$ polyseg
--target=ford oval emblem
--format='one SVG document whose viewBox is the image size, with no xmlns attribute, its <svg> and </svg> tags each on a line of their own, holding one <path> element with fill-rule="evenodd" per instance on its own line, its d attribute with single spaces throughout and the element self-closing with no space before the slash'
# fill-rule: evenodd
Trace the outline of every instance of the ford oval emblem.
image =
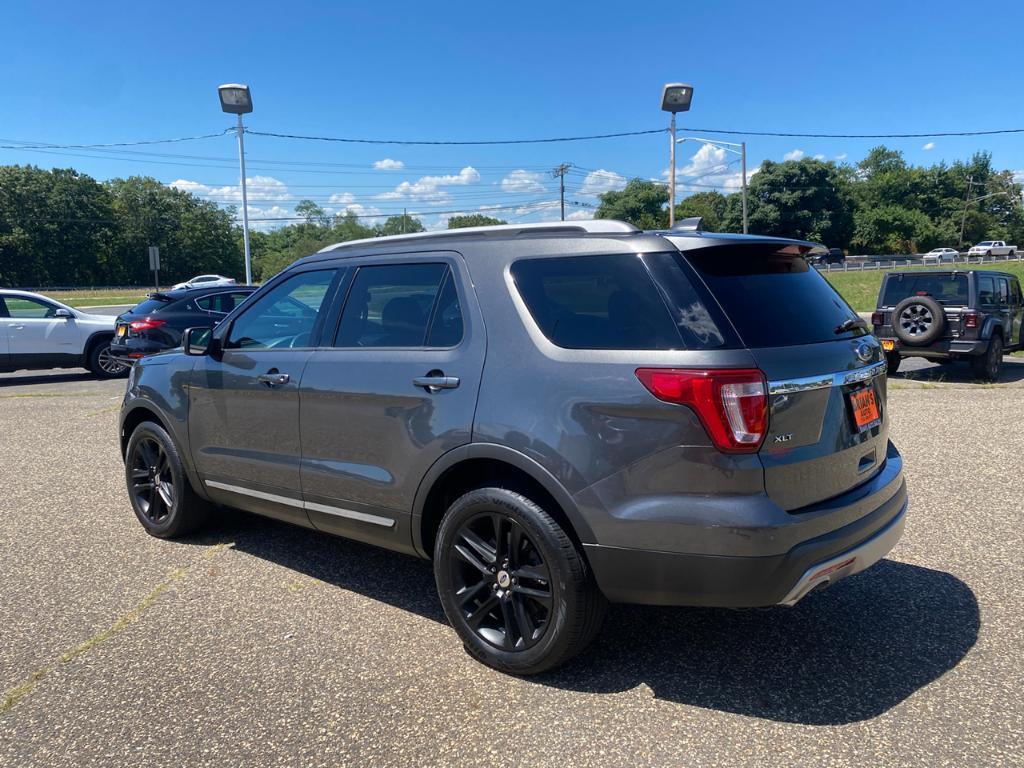
<svg viewBox="0 0 1024 768">
<path fill-rule="evenodd" d="M 863 362 L 870 362 L 874 356 L 874 350 L 869 344 L 863 343 L 857 347 L 856 352 L 859 359 Z"/>
</svg>

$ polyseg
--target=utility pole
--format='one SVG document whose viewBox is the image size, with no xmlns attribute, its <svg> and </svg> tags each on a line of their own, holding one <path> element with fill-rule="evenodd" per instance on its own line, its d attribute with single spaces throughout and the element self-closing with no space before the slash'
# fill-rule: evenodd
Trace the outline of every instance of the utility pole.
<svg viewBox="0 0 1024 768">
<path fill-rule="evenodd" d="M 746 142 L 741 142 L 741 149 L 742 175 L 742 220 L 743 234 L 748 234 L 748 219 L 747 196 L 747 183 L 746 160 Z"/>
<path fill-rule="evenodd" d="M 572 166 L 572 163 L 563 163 L 552 170 L 552 178 L 560 178 L 560 200 L 561 220 L 565 221 L 565 184 L 564 179 L 565 175 Z"/>
<path fill-rule="evenodd" d="M 402 227 L 402 233 L 404 234 L 406 233 L 407 215 L 407 208 L 403 208 Z"/>
<path fill-rule="evenodd" d="M 974 184 L 972 175 L 968 180 L 967 191 L 964 206 L 960 231 L 959 246 L 962 249 L 964 242 L 964 234 L 966 215 L 968 206 L 973 184 Z"/>
</svg>

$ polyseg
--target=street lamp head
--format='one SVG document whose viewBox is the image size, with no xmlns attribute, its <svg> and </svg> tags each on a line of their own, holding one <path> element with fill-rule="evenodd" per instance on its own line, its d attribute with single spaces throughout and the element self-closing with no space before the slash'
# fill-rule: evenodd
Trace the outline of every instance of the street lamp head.
<svg viewBox="0 0 1024 768">
<path fill-rule="evenodd" d="M 693 89 L 691 85 L 682 83 L 669 83 L 664 86 L 663 90 L 661 110 L 668 112 L 675 113 L 689 111 L 693 93 Z"/>
<path fill-rule="evenodd" d="M 223 112 L 240 115 L 252 112 L 253 106 L 249 86 L 242 84 L 225 84 L 218 87 L 219 96 Z"/>
</svg>

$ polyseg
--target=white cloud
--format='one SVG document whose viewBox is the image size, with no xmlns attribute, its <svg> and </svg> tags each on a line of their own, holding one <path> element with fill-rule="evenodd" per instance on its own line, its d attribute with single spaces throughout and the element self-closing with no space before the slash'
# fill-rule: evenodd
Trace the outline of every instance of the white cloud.
<svg viewBox="0 0 1024 768">
<path fill-rule="evenodd" d="M 802 149 L 795 149 L 788 152 L 783 155 L 785 161 L 798 160 L 804 157 L 805 153 Z"/>
<path fill-rule="evenodd" d="M 935 145 L 935 143 L 930 141 L 928 142 L 922 146 L 922 150 L 927 151 L 934 149 Z"/>
<path fill-rule="evenodd" d="M 453 186 L 474 184 L 480 182 L 480 173 L 471 166 L 465 166 L 459 173 L 440 176 L 425 176 L 414 182 L 405 181 L 398 185 L 393 191 L 376 195 L 377 199 L 388 200 L 412 199 L 421 201 L 444 202 L 450 199 L 450 195 L 441 188 L 447 186 Z"/>
<path fill-rule="evenodd" d="M 847 153 L 843 152 L 844 153 L 837 154 L 834 159 L 837 161 L 843 161 L 847 159 Z"/>
<path fill-rule="evenodd" d="M 272 177 L 266 176 L 246 177 L 247 195 L 249 201 L 286 201 L 294 199 L 286 184 Z M 241 190 L 240 185 L 227 185 L 219 187 L 213 187 L 197 182 L 184 179 L 173 181 L 169 186 L 196 194 L 201 197 L 212 198 L 219 202 L 241 202 Z"/>
<path fill-rule="evenodd" d="M 1017 170 L 1012 172 L 1013 174 L 1013 181 L 1016 183 L 1024 183 L 1024 170 Z"/>
<path fill-rule="evenodd" d="M 621 174 L 603 169 L 599 169 L 587 174 L 580 188 L 576 194 L 582 196 L 588 196 L 595 197 L 606 192 L 622 190 L 628 182 Z"/>
<path fill-rule="evenodd" d="M 820 154 L 814 154 L 813 159 L 821 161 L 825 160 L 825 156 L 826 155 L 818 153 Z"/>
<path fill-rule="evenodd" d="M 537 172 L 531 172 L 522 169 L 514 171 L 501 180 L 501 186 L 504 191 L 510 193 L 535 193 L 544 192 L 546 188 L 541 182 L 543 175 Z"/>
<path fill-rule="evenodd" d="M 740 190 L 742 186 L 742 169 L 733 169 L 739 165 L 739 158 L 731 159 L 725 149 L 709 144 L 702 144 L 690 161 L 677 171 L 676 181 L 677 197 L 683 197 L 687 193 L 705 192 L 715 190 L 725 194 Z M 747 171 L 748 181 L 760 169 L 756 167 Z M 670 172 L 666 168 L 662 173 L 662 178 L 667 180 Z"/>
<path fill-rule="evenodd" d="M 340 193 L 334 193 L 329 198 L 329 204 L 349 204 L 354 202 L 355 198 L 353 194 L 349 192 L 344 192 Z"/>
<path fill-rule="evenodd" d="M 578 210 L 566 215 L 566 220 L 589 220 L 593 218 L 594 214 L 593 210 L 588 209 Z"/>
<path fill-rule="evenodd" d="M 400 170 L 404 168 L 404 161 L 396 160 L 390 158 L 387 158 L 373 162 L 373 168 L 377 170 Z"/>
</svg>

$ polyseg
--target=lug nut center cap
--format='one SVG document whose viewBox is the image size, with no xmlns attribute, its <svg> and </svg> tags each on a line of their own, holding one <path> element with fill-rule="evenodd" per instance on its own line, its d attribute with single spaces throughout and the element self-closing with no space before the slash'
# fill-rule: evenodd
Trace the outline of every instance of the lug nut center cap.
<svg viewBox="0 0 1024 768">
<path fill-rule="evenodd" d="M 504 570 L 500 570 L 497 575 L 497 584 L 503 589 L 508 588 L 511 584 L 511 577 L 509 573 Z"/>
</svg>

